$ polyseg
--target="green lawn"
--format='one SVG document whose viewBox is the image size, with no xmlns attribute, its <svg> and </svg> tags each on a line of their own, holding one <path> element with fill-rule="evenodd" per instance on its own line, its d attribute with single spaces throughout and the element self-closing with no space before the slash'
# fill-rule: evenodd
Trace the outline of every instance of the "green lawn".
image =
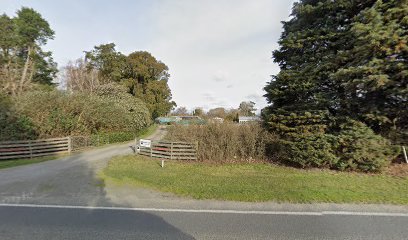
<svg viewBox="0 0 408 240">
<path fill-rule="evenodd" d="M 171 161 L 166 161 L 164 169 L 160 167 L 160 161 L 137 156 L 125 156 L 112 159 L 107 167 L 100 175 L 106 180 L 121 184 L 129 184 L 174 193 L 181 196 L 187 196 L 197 199 L 212 199 L 257 202 L 266 201 L 304 203 L 319 202 L 348 203 L 377 203 L 408 204 L 408 177 L 395 177 L 387 175 L 374 175 L 351 173 L 343 173 L 325 170 L 302 170 L 262 163 L 252 164 L 240 164 L 214 165 L 199 163 L 190 163 Z"/>
<path fill-rule="evenodd" d="M 55 160 L 56 159 L 65 156 L 63 155 L 56 155 L 52 156 L 49 156 L 41 157 L 30 159 L 22 159 L 4 160 L 0 160 L 0 169 L 8 168 L 23 165 L 38 163 L 51 160 Z"/>
</svg>

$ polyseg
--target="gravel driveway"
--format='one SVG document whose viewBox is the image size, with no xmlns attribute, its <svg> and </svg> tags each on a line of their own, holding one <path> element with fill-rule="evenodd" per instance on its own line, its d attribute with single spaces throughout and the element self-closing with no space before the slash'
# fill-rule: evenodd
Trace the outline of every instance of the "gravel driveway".
<svg viewBox="0 0 408 240">
<path fill-rule="evenodd" d="M 134 142 L 130 142 L 124 144 L 110 145 L 106 147 L 90 150 L 59 159 L 35 164 L 22 166 L 0 170 L 0 203 L 22 203 L 45 204 L 93 206 L 116 206 L 108 200 L 107 201 L 103 181 L 99 180 L 96 175 L 107 163 L 112 157 L 120 155 L 132 154 Z M 161 139 L 166 133 L 165 127 L 160 127 L 147 139 L 157 140 Z"/>
</svg>

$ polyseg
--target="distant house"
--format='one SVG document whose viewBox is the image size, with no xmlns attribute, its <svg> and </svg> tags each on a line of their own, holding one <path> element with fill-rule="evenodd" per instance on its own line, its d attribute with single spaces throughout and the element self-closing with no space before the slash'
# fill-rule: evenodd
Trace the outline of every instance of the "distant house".
<svg viewBox="0 0 408 240">
<path fill-rule="evenodd" d="M 242 124 L 254 122 L 258 122 L 262 120 L 257 116 L 239 116 L 239 123 Z"/>
</svg>

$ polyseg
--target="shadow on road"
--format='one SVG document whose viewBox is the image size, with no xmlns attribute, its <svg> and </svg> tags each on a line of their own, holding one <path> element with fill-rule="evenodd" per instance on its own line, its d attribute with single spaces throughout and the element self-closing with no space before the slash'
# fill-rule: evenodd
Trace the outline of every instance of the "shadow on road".
<svg viewBox="0 0 408 240">
<path fill-rule="evenodd" d="M 15 239 L 32 239 L 30 240 L 43 239 L 102 239 L 194 239 L 193 237 L 183 232 L 169 224 L 160 217 L 146 212 L 118 210 L 99 210 L 77 209 L 43 208 L 19 207 L 0 207 L 0 236 L 2 240 Z"/>
</svg>

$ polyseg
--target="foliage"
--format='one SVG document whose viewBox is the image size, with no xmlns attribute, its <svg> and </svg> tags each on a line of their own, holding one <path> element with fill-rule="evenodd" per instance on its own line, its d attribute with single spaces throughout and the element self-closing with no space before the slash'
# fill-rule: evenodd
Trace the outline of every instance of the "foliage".
<svg viewBox="0 0 408 240">
<path fill-rule="evenodd" d="M 406 129 L 408 116 L 408 97 L 407 87 L 408 83 L 408 27 L 408 4 L 406 0 L 379 1 L 375 0 L 363 1 L 353 1 L 341 0 L 337 1 L 325 0 L 319 1 L 303 0 L 294 4 L 291 19 L 283 23 L 284 30 L 279 41 L 280 48 L 273 53 L 274 60 L 279 64 L 281 70 L 265 88 L 267 100 L 271 104 L 268 108 L 269 113 L 280 111 L 290 112 L 319 110 L 328 111 L 335 116 L 347 116 L 366 123 L 376 131 L 386 135 L 391 131 L 404 131 L 396 129 Z"/>
<path fill-rule="evenodd" d="M 238 109 L 240 113 L 240 115 L 245 116 L 255 116 L 255 110 L 256 112 L 255 103 L 251 101 L 247 101 L 249 102 L 241 102 Z"/>
<path fill-rule="evenodd" d="M 98 46 L 95 46 L 93 50 L 84 52 L 86 53 L 85 60 L 88 64 L 88 70 L 94 69 L 98 69 L 101 80 L 105 83 L 112 82 L 117 82 L 121 81 L 124 77 L 126 68 L 127 68 L 126 63 L 126 56 L 121 53 L 116 51 L 114 43 L 102 44 Z"/>
<path fill-rule="evenodd" d="M 384 167 L 389 165 L 394 158 L 398 155 L 398 151 L 391 145 L 390 141 L 374 133 L 373 130 L 362 123 L 348 118 L 332 118 L 323 112 L 315 112 L 317 113 L 296 114 L 292 114 L 288 116 L 271 114 L 267 125 L 271 131 L 281 136 L 276 141 L 272 141 L 268 152 L 269 156 L 283 162 L 290 163 L 302 167 L 323 167 L 341 170 L 355 170 L 368 172 L 381 171 Z"/>
<path fill-rule="evenodd" d="M 34 139 L 37 137 L 37 133 L 35 132 L 34 127 L 30 119 L 23 115 L 22 115 L 15 111 L 14 106 L 10 98 L 0 93 L 0 141 L 17 140 Z"/>
<path fill-rule="evenodd" d="M 171 112 L 171 115 L 174 116 L 185 116 L 190 115 L 190 114 L 187 108 L 185 107 L 181 107 L 183 106 L 176 108 L 175 110 Z"/>
<path fill-rule="evenodd" d="M 174 141 L 183 141 L 195 143 L 196 141 L 198 144 L 198 159 L 204 161 L 219 162 L 217 163 L 228 162 L 252 162 L 252 161 L 265 159 L 265 150 L 267 142 L 271 136 L 260 126 L 256 124 L 240 125 L 227 123 L 221 124 L 214 124 L 181 126 L 179 125 L 169 127 L 166 139 Z"/>
<path fill-rule="evenodd" d="M 33 83 L 53 85 L 52 81 L 57 71 L 56 63 L 52 60 L 51 52 L 46 52 L 41 49 L 41 46 L 45 45 L 49 39 L 53 39 L 54 35 L 54 31 L 50 27 L 47 21 L 37 12 L 30 8 L 22 7 L 17 13 L 17 17 L 11 18 L 4 14 L 0 16 L 0 89 L 9 94 L 16 95 L 32 88 Z"/>
<path fill-rule="evenodd" d="M 304 168 L 309 167 L 334 168 L 340 159 L 335 154 L 336 139 L 335 136 L 327 134 L 320 134 L 318 135 L 302 136 L 289 140 L 280 139 L 271 143 L 269 147 L 269 153 L 273 158 L 285 163 L 289 163 Z"/>
<path fill-rule="evenodd" d="M 399 148 L 391 145 L 390 141 L 374 133 L 372 129 L 371 129 L 361 122 L 353 121 L 347 121 L 340 124 L 340 130 L 337 136 L 337 144 L 336 153 L 340 159 L 335 168 L 342 170 L 358 170 L 367 172 L 372 171 L 379 171 L 390 164 L 392 160 L 396 158 L 399 154 Z"/>
<path fill-rule="evenodd" d="M 78 59 L 74 62 L 70 62 L 63 68 L 62 72 L 68 91 L 75 92 L 83 92 L 94 93 L 97 87 L 98 87 L 104 82 L 101 79 L 100 74 L 97 70 L 93 69 L 89 69 L 87 63 L 82 59 Z"/>
<path fill-rule="evenodd" d="M 221 107 L 216 107 L 218 108 L 211 109 L 208 111 L 207 116 L 210 117 L 214 117 L 225 118 L 227 113 L 227 110 L 225 108 Z"/>
<path fill-rule="evenodd" d="M 115 106 L 122 109 L 126 113 L 116 117 L 126 119 L 128 126 L 122 128 L 122 131 L 126 130 L 135 132 L 151 124 L 151 121 L 149 111 L 144 102 L 137 98 L 130 95 L 131 94 L 126 93 L 126 89 L 115 84 L 107 84 L 97 87 L 95 94 L 100 97 L 107 102 L 114 102 Z"/>
<path fill-rule="evenodd" d="M 121 53 L 116 51 L 114 43 L 98 45 L 91 51 L 86 52 L 86 59 L 88 71 L 93 70 L 98 70 L 100 80 L 104 83 L 118 82 L 126 86 L 129 93 L 145 102 L 151 114 L 151 119 L 166 115 L 176 104 L 171 100 L 172 96 L 168 83 L 169 77 L 168 68 L 165 64 L 158 60 L 149 53 L 144 51 L 133 52 L 127 56 Z"/>
<path fill-rule="evenodd" d="M 408 198 L 407 177 L 393 177 L 386 175 L 334 172 L 326 170 L 303 170 L 262 163 L 253 163 L 249 164 L 243 163 L 225 164 L 221 165 L 196 162 L 166 161 L 164 168 L 160 168 L 158 161 L 137 156 L 120 156 L 109 161 L 107 168 L 103 171 L 102 175 L 107 185 L 116 183 L 128 185 L 141 186 L 182 196 L 187 196 L 197 199 L 212 199 L 255 202 L 267 201 L 305 203 L 327 202 L 342 203 L 379 203 L 408 204 Z"/>
<path fill-rule="evenodd" d="M 205 113 L 203 109 L 201 108 L 195 108 L 193 111 L 193 116 L 196 116 L 203 117 Z"/>
<path fill-rule="evenodd" d="M 127 58 L 127 62 L 129 66 L 129 70 L 126 84 L 129 88 L 129 92 L 145 101 L 152 115 L 153 120 L 158 117 L 166 115 L 176 104 L 171 99 L 172 97 L 168 82 L 170 75 L 168 72 L 168 68 L 165 64 L 158 60 L 149 53 L 144 51 L 138 51 L 130 54 Z"/>
<path fill-rule="evenodd" d="M 16 107 L 19 112 L 25 115 L 32 121 L 39 136 L 40 137 L 56 137 L 72 135 L 88 135 L 98 132 L 123 132 L 121 131 L 136 132 L 150 124 L 149 114 L 146 108 L 142 102 L 125 93 L 116 95 L 117 98 L 112 97 L 108 94 L 104 95 L 101 88 L 100 95 L 96 95 L 81 93 L 70 94 L 59 91 L 35 91 L 23 94 L 16 99 Z M 107 86 L 104 90 L 111 89 Z"/>
</svg>

